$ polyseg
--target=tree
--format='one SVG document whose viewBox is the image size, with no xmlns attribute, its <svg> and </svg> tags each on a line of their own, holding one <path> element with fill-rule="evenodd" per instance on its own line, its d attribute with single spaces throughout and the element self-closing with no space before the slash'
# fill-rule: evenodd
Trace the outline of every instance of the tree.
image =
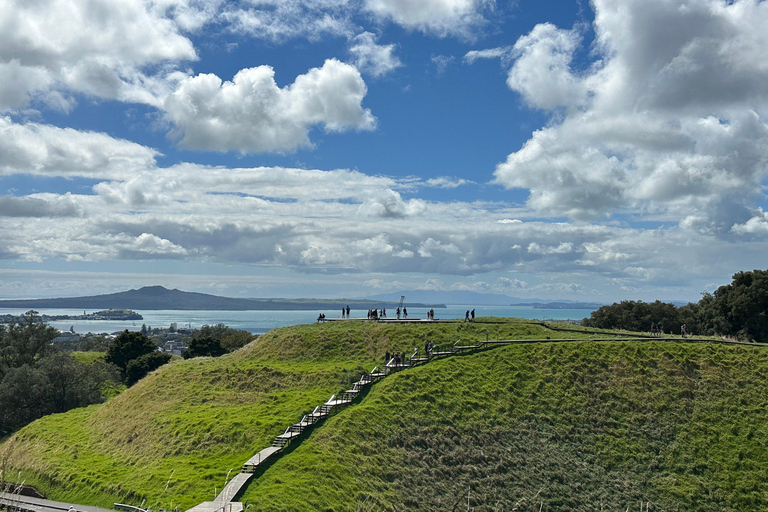
<svg viewBox="0 0 768 512">
<path fill-rule="evenodd" d="M 36 311 L 30 310 L 24 314 L 21 321 L 13 323 L 7 326 L 0 325 L 0 380 L 2 380 L 6 372 L 10 369 L 33 364 L 36 360 L 57 351 L 51 342 L 60 332 L 44 323 Z"/>
<path fill-rule="evenodd" d="M 620 329 L 641 332 L 650 330 L 651 324 L 655 324 L 668 333 L 679 333 L 681 323 L 678 309 L 672 303 L 665 303 L 658 300 L 652 303 L 646 303 L 642 301 L 624 301 L 607 306 L 603 306 L 597 310 L 592 312 L 590 318 L 583 321 L 583 325 L 591 327 L 610 329 Z"/>
<path fill-rule="evenodd" d="M 208 356 L 213 357 L 218 357 L 226 353 L 220 342 L 211 336 L 204 336 L 202 337 L 196 337 L 191 340 L 187 349 L 184 351 L 183 356 L 186 359 Z"/>
<path fill-rule="evenodd" d="M 231 328 L 222 323 L 213 326 L 205 325 L 198 330 L 194 335 L 192 341 L 199 338 L 211 337 L 219 343 L 225 352 L 216 355 L 223 355 L 223 353 L 231 352 L 251 342 L 255 338 L 252 334 L 246 331 Z M 213 353 L 207 354 L 198 354 L 190 357 L 196 357 L 202 355 L 208 355 L 217 356 Z"/>
<path fill-rule="evenodd" d="M 170 354 L 155 351 L 143 355 L 130 361 L 127 366 L 126 371 L 126 385 L 131 386 L 140 380 L 149 373 L 166 364 L 172 359 Z"/>
<path fill-rule="evenodd" d="M 240 330 L 234 330 L 234 332 L 224 336 L 220 341 L 222 348 L 227 352 L 231 352 L 244 346 L 253 341 L 254 335 L 246 331 Z"/>
<path fill-rule="evenodd" d="M 90 364 L 78 362 L 66 353 L 56 353 L 38 360 L 32 364 L 26 364 L 8 371 L 0 386 L 0 435 L 10 432 L 47 414 L 57 413 L 103 401 L 102 389 L 107 382 L 116 382 L 119 378 L 119 373 L 114 366 L 101 361 Z"/>
<path fill-rule="evenodd" d="M 128 331 L 127 329 L 117 336 L 108 349 L 106 357 L 106 361 L 115 365 L 120 369 L 123 380 L 126 380 L 126 371 L 129 363 L 133 360 L 145 355 L 156 351 L 157 347 L 147 336 L 139 332 Z"/>
<path fill-rule="evenodd" d="M 759 341 L 768 341 L 768 270 L 741 271 L 733 275 L 733 283 L 719 287 L 713 294 L 705 294 L 700 303 L 701 322 L 708 333 L 727 335 Z"/>
</svg>

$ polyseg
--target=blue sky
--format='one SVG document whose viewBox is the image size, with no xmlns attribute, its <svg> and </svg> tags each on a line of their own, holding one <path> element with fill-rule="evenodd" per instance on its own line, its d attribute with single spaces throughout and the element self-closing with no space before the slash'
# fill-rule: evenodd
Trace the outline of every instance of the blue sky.
<svg viewBox="0 0 768 512">
<path fill-rule="evenodd" d="M 154 285 L 232 296 L 355 297 L 409 289 L 468 290 L 514 296 L 608 302 L 626 299 L 694 300 L 728 281 L 734 272 L 765 267 L 768 236 L 766 177 L 768 173 L 768 70 L 767 3 L 759 1 L 673 0 L 514 1 L 474 0 L 162 0 L 138 2 L 134 0 L 0 0 L 0 298 L 86 295 Z"/>
</svg>

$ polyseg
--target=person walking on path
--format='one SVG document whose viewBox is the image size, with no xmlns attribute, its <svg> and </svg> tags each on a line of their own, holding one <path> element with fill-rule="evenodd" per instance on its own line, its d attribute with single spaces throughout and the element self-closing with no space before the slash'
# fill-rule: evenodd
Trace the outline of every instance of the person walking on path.
<svg viewBox="0 0 768 512">
<path fill-rule="evenodd" d="M 466 310 L 465 317 L 464 321 L 467 322 L 469 321 L 470 310 Z"/>
<path fill-rule="evenodd" d="M 475 309 L 471 310 L 470 317 L 471 315 L 471 321 L 474 321 L 475 317 Z"/>
</svg>

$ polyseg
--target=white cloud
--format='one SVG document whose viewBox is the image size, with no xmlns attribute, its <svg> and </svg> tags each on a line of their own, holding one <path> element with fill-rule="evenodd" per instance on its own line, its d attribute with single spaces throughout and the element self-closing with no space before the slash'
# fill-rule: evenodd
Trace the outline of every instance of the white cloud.
<svg viewBox="0 0 768 512">
<path fill-rule="evenodd" d="M 436 251 L 442 252 L 448 254 L 461 254 L 461 250 L 456 245 L 452 243 L 445 244 L 430 237 L 419 244 L 418 253 L 421 257 L 427 258 L 431 258 Z"/>
<path fill-rule="evenodd" d="M 479 59 L 489 59 L 500 58 L 503 64 L 511 62 L 513 48 L 509 46 L 480 50 L 473 50 L 466 53 L 464 57 L 464 62 L 468 64 L 472 64 Z"/>
<path fill-rule="evenodd" d="M 231 82 L 224 82 L 214 74 L 203 74 L 183 80 L 176 91 L 166 98 L 164 106 L 168 118 L 175 126 L 171 134 L 185 148 L 204 150 L 249 152 L 290 151 L 310 145 L 308 134 L 311 127 L 321 124 L 327 131 L 343 131 L 351 128 L 365 130 L 374 129 L 375 119 L 369 110 L 360 106 L 368 89 L 356 68 L 331 58 L 320 68 L 314 68 L 296 78 L 293 84 L 279 89 L 274 79 L 274 70 L 266 65 L 239 71 Z"/>
<path fill-rule="evenodd" d="M 453 189 L 471 183 L 470 181 L 462 178 L 439 177 L 429 179 L 424 183 L 429 187 L 439 188 L 446 189 Z"/>
<path fill-rule="evenodd" d="M 512 54 L 516 60 L 509 73 L 507 83 L 510 88 L 520 93 L 528 104 L 539 108 L 550 109 L 562 106 L 580 106 L 586 98 L 586 84 L 572 73 L 570 66 L 574 53 L 580 42 L 580 35 L 574 30 L 562 30 L 549 23 L 536 25 L 528 35 L 520 37 L 514 46 Z"/>
<path fill-rule="evenodd" d="M 355 28 L 349 17 L 353 14 L 352 7 L 347 0 L 250 0 L 252 1 L 235 4 L 225 9 L 221 16 L 230 24 L 230 30 L 256 38 L 265 39 L 278 43 L 288 39 L 302 37 L 314 42 L 326 36 L 351 38 Z"/>
<path fill-rule="evenodd" d="M 553 123 L 533 133 L 525 145 L 496 167 L 496 182 L 510 188 L 529 189 L 528 206 L 537 211 L 584 220 L 624 214 L 657 216 L 680 222 L 680 226 L 700 232 L 740 235 L 744 229 L 730 229 L 753 218 L 761 183 L 768 175 L 768 127 L 760 113 L 768 112 L 768 65 L 758 55 L 768 53 L 768 38 L 760 27 L 768 26 L 768 3 L 749 0 L 727 3 L 709 0 L 685 4 L 685 9 L 675 0 L 638 1 L 595 0 L 595 62 L 587 71 L 575 72 L 571 62 L 580 42 L 579 29 L 564 30 L 545 23 L 519 39 L 513 48 L 517 59 L 509 71 L 508 84 L 532 106 L 553 111 Z"/>
<path fill-rule="evenodd" d="M 124 178 L 155 166 L 156 151 L 132 142 L 113 138 L 101 133 L 87 132 L 33 123 L 21 124 L 13 123 L 8 117 L 0 117 L 0 175 L 20 174 L 75 177 Z"/>
<path fill-rule="evenodd" d="M 528 283 L 525 281 L 517 279 L 513 279 L 502 277 L 497 279 L 499 287 L 503 289 L 507 289 L 507 288 L 515 290 L 525 289 L 528 287 Z"/>
<path fill-rule="evenodd" d="M 389 73 L 402 66 L 401 61 L 394 55 L 395 45 L 378 45 L 376 35 L 370 32 L 365 32 L 356 36 L 351 40 L 349 50 L 353 57 L 354 65 L 360 70 L 376 77 L 380 77 Z"/>
<path fill-rule="evenodd" d="M 8 0 L 0 11 L 0 73 L 1 110 L 22 106 L 35 96 L 45 101 L 48 93 L 72 92 L 157 105 L 159 91 L 153 89 L 158 83 L 141 70 L 164 63 L 196 59 L 196 52 L 190 40 L 181 34 L 174 20 L 165 15 L 170 11 L 147 3 L 128 0 L 97 0 L 89 3 L 64 0 L 42 0 L 35 2 Z M 71 101 L 59 96 L 65 108 Z M 160 69 L 160 76 L 168 76 L 169 70 Z M 175 2 L 179 8 L 172 11 L 181 13 L 182 2 Z"/>
<path fill-rule="evenodd" d="M 436 67 L 438 75 L 444 74 L 448 67 L 455 59 L 453 56 L 439 55 L 431 55 L 431 61 Z"/>
<path fill-rule="evenodd" d="M 486 23 L 481 11 L 493 2 L 481 0 L 365 0 L 365 8 L 380 18 L 392 21 L 405 27 L 441 36 L 454 35 L 468 36 L 473 29 Z"/>
</svg>

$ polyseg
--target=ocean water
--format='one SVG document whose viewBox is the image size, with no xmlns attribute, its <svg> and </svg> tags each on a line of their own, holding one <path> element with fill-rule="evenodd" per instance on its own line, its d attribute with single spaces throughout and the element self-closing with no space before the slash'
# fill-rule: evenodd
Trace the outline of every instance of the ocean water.
<svg viewBox="0 0 768 512">
<path fill-rule="evenodd" d="M 54 327 L 63 331 L 73 330 L 78 333 L 112 333 L 124 330 L 140 330 L 143 324 L 154 328 L 169 327 L 173 322 L 179 327 L 199 328 L 205 325 L 215 325 L 221 323 L 233 328 L 245 330 L 259 335 L 275 328 L 301 324 L 314 323 L 321 312 L 329 319 L 341 318 L 341 309 L 337 310 L 299 311 L 221 311 L 203 310 L 197 311 L 175 310 L 166 310 L 136 311 L 143 316 L 143 320 L 109 321 L 72 320 L 49 322 Z M 589 317 L 593 309 L 538 309 L 528 306 L 493 306 L 449 305 L 445 308 L 435 309 L 435 319 L 463 319 L 467 310 L 475 309 L 476 316 L 490 316 L 548 320 L 579 320 Z M 39 314 L 56 315 L 82 315 L 84 310 L 64 309 L 40 309 Z M 409 311 L 409 318 L 426 318 L 426 308 L 413 308 Z M 19 315 L 25 313 L 24 309 L 0 309 L 0 315 L 6 314 Z M 351 318 L 365 318 L 367 313 L 363 310 L 351 310 Z M 387 310 L 388 318 L 395 318 L 395 308 Z"/>
</svg>

